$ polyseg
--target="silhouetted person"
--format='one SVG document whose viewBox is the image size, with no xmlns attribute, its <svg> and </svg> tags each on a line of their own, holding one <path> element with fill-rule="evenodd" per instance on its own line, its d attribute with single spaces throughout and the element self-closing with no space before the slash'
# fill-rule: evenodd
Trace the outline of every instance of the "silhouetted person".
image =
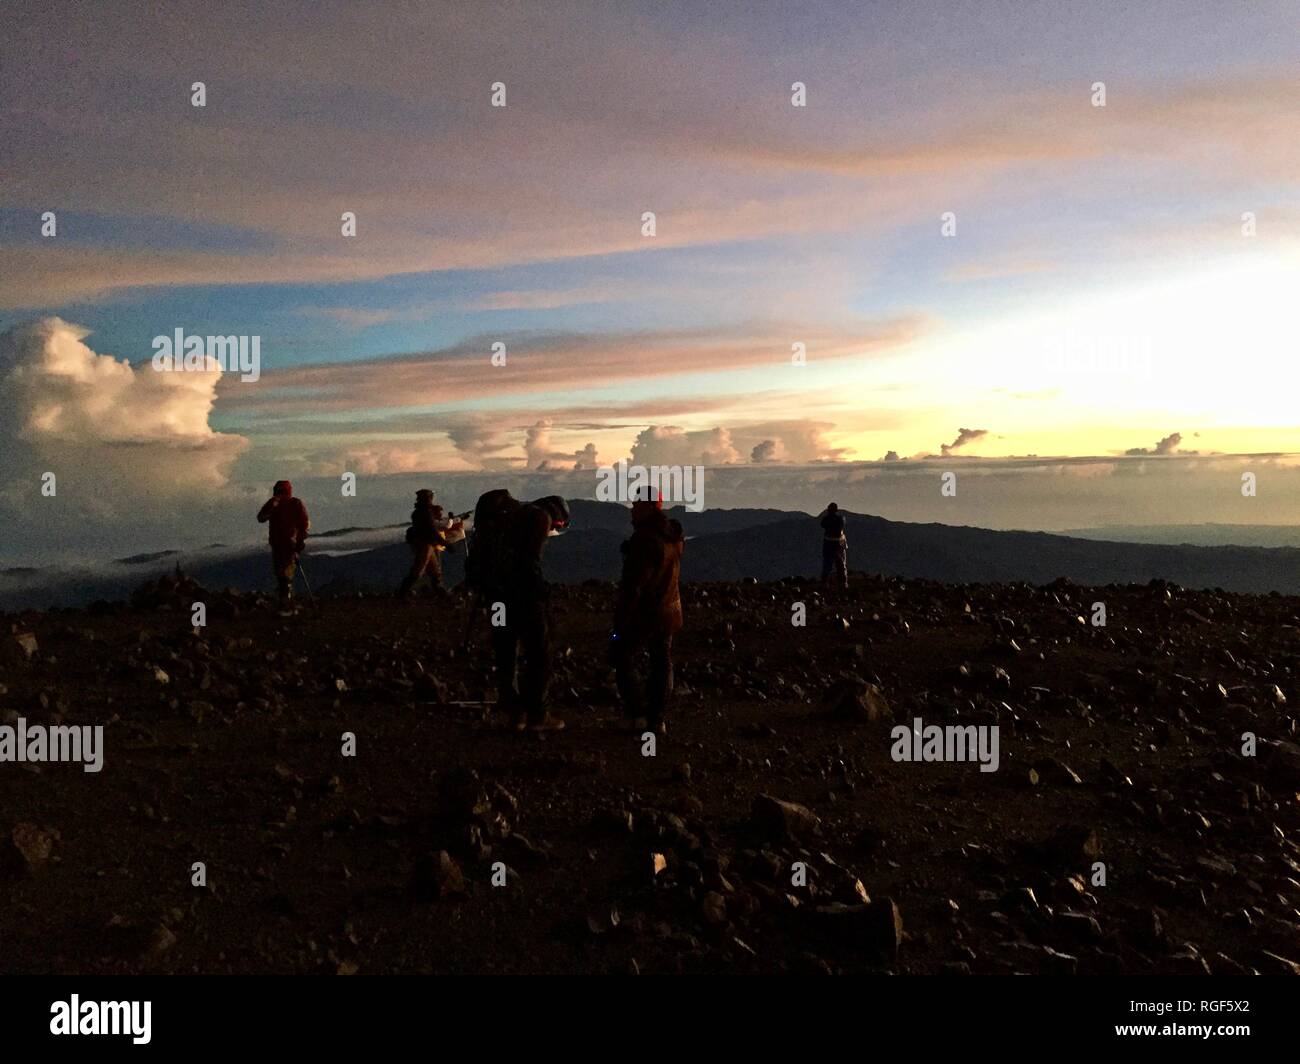
<svg viewBox="0 0 1300 1064">
<path fill-rule="evenodd" d="M 440 554 L 447 544 L 443 534 L 443 509 L 433 502 L 434 494 L 431 489 L 422 489 L 416 493 L 416 502 L 405 538 L 412 555 L 412 565 L 401 585 L 397 596 L 404 599 L 410 597 L 419 580 L 428 572 L 436 589 L 443 590 Z"/>
<path fill-rule="evenodd" d="M 282 479 L 274 485 L 272 497 L 266 502 L 257 515 L 258 522 L 269 524 L 268 535 L 279 600 L 285 605 L 293 598 L 293 582 L 299 557 L 305 546 L 305 541 L 310 525 L 307 509 L 302 501 L 294 496 L 291 482 Z"/>
<path fill-rule="evenodd" d="M 671 646 L 674 635 L 681 629 L 683 622 L 679 585 L 680 565 L 685 542 L 681 524 L 663 514 L 661 500 L 634 501 L 631 514 L 633 533 L 622 545 L 623 565 L 610 648 L 611 660 L 616 669 L 618 688 L 628 722 L 635 728 L 643 715 L 648 729 L 662 735 L 672 680 Z M 649 671 L 643 684 L 636 671 L 635 659 L 642 645 L 649 651 Z"/>
<path fill-rule="evenodd" d="M 502 490 L 482 495 L 475 510 L 474 544 L 468 571 L 488 610 L 500 706 L 509 713 L 515 730 L 547 731 L 562 730 L 565 724 L 546 710 L 550 674 L 549 637 L 549 588 L 543 574 L 541 560 L 547 537 L 566 528 L 570 518 L 564 499 L 554 495 L 524 505 Z M 525 658 L 521 676 L 517 676 L 519 651 L 521 647 Z"/>
<path fill-rule="evenodd" d="M 820 517 L 820 524 L 823 531 L 822 554 L 822 581 L 828 587 L 848 588 L 846 522 L 836 503 L 831 502 Z"/>
</svg>

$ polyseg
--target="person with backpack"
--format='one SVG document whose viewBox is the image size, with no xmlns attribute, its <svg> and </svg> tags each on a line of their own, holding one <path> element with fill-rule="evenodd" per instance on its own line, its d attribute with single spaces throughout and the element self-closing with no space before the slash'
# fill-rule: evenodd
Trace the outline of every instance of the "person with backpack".
<svg viewBox="0 0 1300 1064">
<path fill-rule="evenodd" d="M 542 570 L 542 555 L 547 539 L 568 527 L 569 511 L 562 497 L 551 496 L 526 504 L 512 498 L 503 488 L 482 495 L 474 511 L 473 532 L 466 563 L 466 580 L 489 612 L 499 706 L 510 715 L 513 728 L 537 733 L 562 730 L 566 724 L 546 709 L 550 674 L 549 625 L 549 589 Z M 522 672 L 517 665 L 520 648 L 524 656 Z"/>
<path fill-rule="evenodd" d="M 844 517 L 839 511 L 836 503 L 831 502 L 819 518 L 823 533 L 822 550 L 822 582 L 827 587 L 838 587 L 844 589 L 848 588 L 846 521 Z"/>
<path fill-rule="evenodd" d="M 671 645 L 674 636 L 684 625 L 678 579 L 685 540 L 681 523 L 664 515 L 661 498 L 634 501 L 631 513 L 633 533 L 622 545 L 623 565 L 610 644 L 610 657 L 616 671 L 617 684 L 629 726 L 636 730 L 643 715 L 647 729 L 660 735 L 666 733 L 665 716 L 672 685 Z M 643 685 L 634 666 L 641 646 L 649 649 L 649 671 Z"/>
<path fill-rule="evenodd" d="M 416 493 L 416 501 L 405 537 L 412 554 L 412 564 L 398 591 L 398 599 L 409 599 L 421 578 L 428 573 L 436 590 L 440 592 L 444 591 L 440 554 L 448 546 L 444 533 L 448 527 L 443 515 L 443 508 L 433 503 L 434 493 L 429 489 L 422 489 Z"/>
<path fill-rule="evenodd" d="M 268 524 L 268 535 L 272 556 L 272 565 L 277 585 L 278 596 L 282 605 L 287 605 L 293 598 L 293 582 L 299 558 L 305 547 L 305 540 L 310 527 L 309 517 L 304 503 L 293 495 L 292 485 L 287 479 L 275 483 L 272 496 L 263 506 L 257 516 L 258 522 Z"/>
</svg>

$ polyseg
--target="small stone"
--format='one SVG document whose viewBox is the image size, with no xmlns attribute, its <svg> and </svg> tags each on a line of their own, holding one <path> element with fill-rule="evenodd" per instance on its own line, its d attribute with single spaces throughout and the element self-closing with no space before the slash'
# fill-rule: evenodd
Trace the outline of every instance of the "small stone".
<svg viewBox="0 0 1300 1064">
<path fill-rule="evenodd" d="M 895 961 L 903 939 L 903 924 L 900 911 L 892 898 L 885 898 L 880 901 L 857 905 L 834 902 L 814 909 L 813 914 L 819 924 L 829 933 L 837 937 L 843 936 L 865 950 Z"/>
<path fill-rule="evenodd" d="M 1048 757 L 1038 760 L 1033 766 L 1044 783 L 1059 785 L 1079 785 L 1083 782 L 1080 776 L 1069 766 L 1055 758 Z"/>
<path fill-rule="evenodd" d="M 456 895 L 464 895 L 467 891 L 465 881 L 459 865 L 444 849 L 417 862 L 416 879 L 418 893 L 423 897 L 429 899 L 441 899 Z"/>
<path fill-rule="evenodd" d="M 602 834 L 615 834 L 619 835 L 632 834 L 634 830 L 634 818 L 632 812 L 624 808 L 604 808 L 595 813 L 592 820 L 592 830 Z"/>
<path fill-rule="evenodd" d="M 721 926 L 727 922 L 726 900 L 722 894 L 711 891 L 705 894 L 701 906 L 704 918 L 710 925 Z"/>
<path fill-rule="evenodd" d="M 30 822 L 18 822 L 11 831 L 9 838 L 0 848 L 0 867 L 11 873 L 31 874 L 39 870 L 51 857 L 57 833 L 45 830 Z"/>
<path fill-rule="evenodd" d="M 1093 940 L 1102 938 L 1101 927 L 1095 918 L 1088 914 L 1069 911 L 1062 911 L 1057 914 L 1057 923 L 1068 933 L 1082 940 Z"/>
<path fill-rule="evenodd" d="M 892 719 L 892 711 L 882 691 L 878 686 L 855 677 L 840 680 L 829 692 L 824 703 L 825 709 L 832 715 L 843 719 L 860 720 L 872 723 Z"/>
<path fill-rule="evenodd" d="M 178 941 L 177 937 L 168 927 L 159 925 L 153 933 L 146 954 L 148 958 L 155 959 L 170 950 Z"/>
<path fill-rule="evenodd" d="M 781 800 L 762 793 L 754 799 L 752 807 L 752 819 L 755 825 L 769 837 L 787 839 L 820 833 L 821 819 L 804 805 Z"/>
</svg>

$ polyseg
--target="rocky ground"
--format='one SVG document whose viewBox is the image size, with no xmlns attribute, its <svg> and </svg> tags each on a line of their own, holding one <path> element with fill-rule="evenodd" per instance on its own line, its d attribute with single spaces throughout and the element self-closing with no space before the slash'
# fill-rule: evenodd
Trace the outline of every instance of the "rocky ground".
<svg viewBox="0 0 1300 1064">
<path fill-rule="evenodd" d="M 604 652 L 614 590 L 608 585 L 556 587 L 553 701 L 569 730 L 542 738 L 514 734 L 483 701 L 493 698 L 485 627 L 471 652 L 463 652 L 464 601 L 332 600 L 285 619 L 264 597 L 210 592 L 173 579 L 142 590 L 133 604 L 0 618 L 0 724 L 105 724 L 105 767 L 96 775 L 71 764 L 0 764 L 0 969 L 10 972 L 511 972 L 1300 973 L 1300 764 L 1295 707 L 1300 699 L 1300 599 L 1192 592 L 1164 584 L 1102 588 L 950 585 L 856 577 L 847 597 L 826 603 L 811 581 L 688 586 L 687 629 L 678 641 L 675 716 L 652 758 L 639 737 L 615 729 L 616 699 Z M 1001 765 L 894 762 L 890 729 L 920 716 L 927 724 L 998 725 Z M 190 628 L 192 601 L 207 602 L 207 627 Z M 807 626 L 791 624 L 795 602 L 807 604 Z M 1092 625 L 1095 602 L 1105 603 L 1106 626 Z M 206 866 L 206 887 L 192 884 L 194 863 Z M 343 756 L 344 732 L 355 734 L 355 756 Z M 1259 742 L 1243 757 L 1244 732 Z"/>
</svg>

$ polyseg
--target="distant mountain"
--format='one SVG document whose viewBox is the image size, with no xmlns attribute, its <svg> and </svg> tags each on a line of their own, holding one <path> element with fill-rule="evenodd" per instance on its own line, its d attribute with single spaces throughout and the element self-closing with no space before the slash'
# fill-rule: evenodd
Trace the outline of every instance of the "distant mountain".
<svg viewBox="0 0 1300 1064">
<path fill-rule="evenodd" d="M 1158 577 L 1187 587 L 1300 594 L 1300 549 L 1117 542 L 1037 532 L 988 530 L 974 527 L 894 522 L 878 517 L 847 513 L 850 569 L 951 582 L 1022 582 L 1045 584 L 1063 576 L 1083 585 L 1143 583 Z M 811 515 L 766 509 L 687 512 L 675 507 L 669 513 L 681 521 L 689 539 L 682 568 L 683 581 L 732 581 L 748 577 L 769 580 L 792 576 L 817 576 L 820 571 L 820 531 Z M 0 608 L 9 610 L 83 604 L 99 599 L 123 598 L 150 574 L 178 566 L 208 587 L 253 590 L 271 587 L 270 556 L 260 545 L 217 552 L 159 553 L 151 563 L 138 555 L 125 573 L 121 566 L 102 569 L 11 571 L 0 573 Z M 303 568 L 314 592 L 325 595 L 396 589 L 410 562 L 399 525 L 381 529 L 341 529 L 311 539 Z M 545 565 L 550 580 L 560 583 L 618 579 L 621 563 L 620 545 L 630 530 L 628 509 L 618 504 L 571 500 L 571 530 L 548 542 Z M 444 555 L 445 580 L 452 585 L 463 577 L 462 546 Z"/>
<path fill-rule="evenodd" d="M 1231 545 L 1269 547 L 1300 547 L 1300 527 L 1288 525 L 1259 525 L 1205 523 L 1188 525 L 1110 525 L 1093 528 L 1062 531 L 1061 535 L 1079 538 L 1124 542 L 1211 546 Z"/>
<path fill-rule="evenodd" d="M 1300 595 L 1300 549 L 1223 546 L 1212 547 L 1108 542 L 1039 532 L 997 531 L 963 526 L 893 522 L 877 517 L 849 514 L 848 518 L 849 568 L 905 577 L 919 577 L 951 582 L 1025 582 L 1043 584 L 1063 576 L 1081 584 L 1144 583 L 1156 577 L 1189 587 L 1259 593 L 1273 591 Z M 709 573 L 701 579 L 733 580 L 747 575 L 769 580 L 788 575 L 811 575 L 820 571 L 819 546 L 811 520 L 797 517 L 727 535 L 704 538 L 690 545 L 690 570 Z"/>
</svg>

